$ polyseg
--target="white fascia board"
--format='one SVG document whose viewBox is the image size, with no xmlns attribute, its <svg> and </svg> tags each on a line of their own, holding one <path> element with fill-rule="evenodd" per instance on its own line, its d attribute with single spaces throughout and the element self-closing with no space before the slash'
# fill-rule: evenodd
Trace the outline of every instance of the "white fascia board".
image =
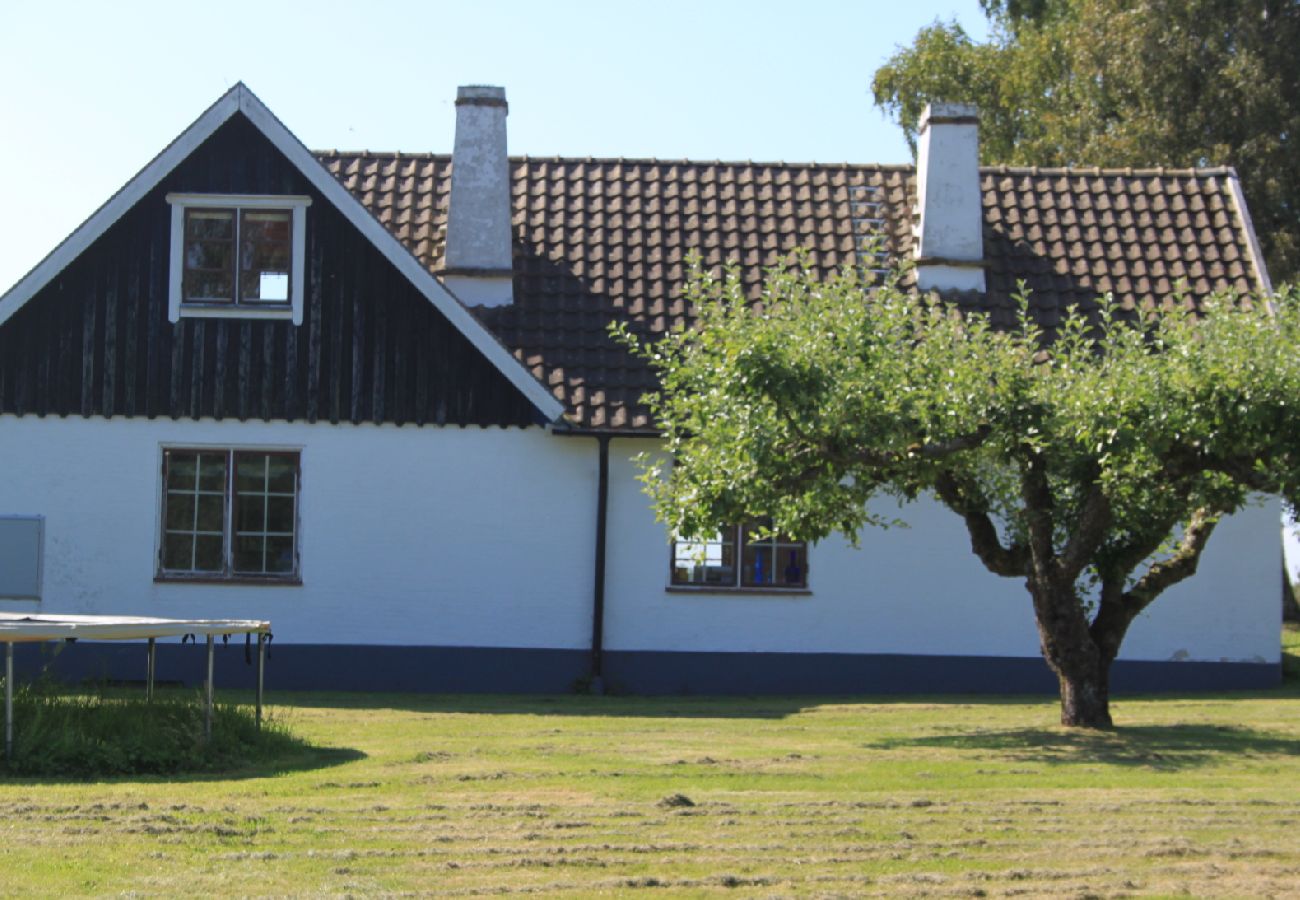
<svg viewBox="0 0 1300 900">
<path fill-rule="evenodd" d="M 240 95 L 239 108 L 302 173 L 461 333 L 551 422 L 558 420 L 566 410 L 507 348 L 454 297 L 437 280 L 394 235 L 383 226 L 248 89 L 244 88 Z"/>
<path fill-rule="evenodd" d="M 24 277 L 0 298 L 0 325 L 6 321 L 80 255 L 125 213 L 133 207 L 169 173 L 186 158 L 239 109 L 238 93 L 245 89 L 238 84 L 219 99 L 135 176 L 65 239 Z"/>
<path fill-rule="evenodd" d="M 357 229 L 542 413 L 548 422 L 557 421 L 566 410 L 487 328 L 475 319 L 356 198 L 339 183 L 309 151 L 242 82 L 236 84 L 30 272 L 0 298 L 0 326 L 52 280 L 237 111 L 242 112 Z"/>
</svg>

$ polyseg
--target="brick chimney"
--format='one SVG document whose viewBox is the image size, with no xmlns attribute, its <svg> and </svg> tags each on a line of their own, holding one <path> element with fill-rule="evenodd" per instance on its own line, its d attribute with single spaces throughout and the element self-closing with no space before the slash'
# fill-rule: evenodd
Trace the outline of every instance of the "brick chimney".
<svg viewBox="0 0 1300 900">
<path fill-rule="evenodd" d="M 978 165 L 978 119 L 976 107 L 968 104 L 932 103 L 923 111 L 918 128 L 916 266 L 918 287 L 923 290 L 985 290 L 982 229 L 983 221 Z"/>
<path fill-rule="evenodd" d="M 451 189 L 442 275 L 445 285 L 466 305 L 501 306 L 513 303 L 510 169 L 507 154 L 506 116 L 508 111 L 504 87 L 472 85 L 458 87 L 456 103 L 456 126 L 452 164 Z"/>
</svg>

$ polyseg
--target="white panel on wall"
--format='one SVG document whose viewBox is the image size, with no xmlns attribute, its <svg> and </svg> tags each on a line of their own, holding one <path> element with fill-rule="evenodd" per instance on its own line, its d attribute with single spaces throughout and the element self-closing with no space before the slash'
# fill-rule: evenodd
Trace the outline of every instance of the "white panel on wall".
<svg viewBox="0 0 1300 900">
<path fill-rule="evenodd" d="M 40 599 L 42 582 L 44 518 L 40 516 L 0 516 L 0 599 Z"/>
</svg>

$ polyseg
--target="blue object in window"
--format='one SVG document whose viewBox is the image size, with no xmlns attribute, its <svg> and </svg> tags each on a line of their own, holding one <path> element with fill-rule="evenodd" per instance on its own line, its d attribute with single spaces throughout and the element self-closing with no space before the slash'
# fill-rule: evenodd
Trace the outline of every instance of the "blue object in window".
<svg viewBox="0 0 1300 900">
<path fill-rule="evenodd" d="M 761 552 L 756 554 L 755 558 L 754 573 L 755 584 L 764 584 L 763 556 Z"/>
</svg>

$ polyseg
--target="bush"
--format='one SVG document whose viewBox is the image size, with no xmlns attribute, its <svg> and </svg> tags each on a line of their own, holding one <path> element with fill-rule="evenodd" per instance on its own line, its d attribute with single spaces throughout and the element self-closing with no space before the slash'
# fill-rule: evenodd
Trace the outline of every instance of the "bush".
<svg viewBox="0 0 1300 900">
<path fill-rule="evenodd" d="M 1282 638 L 1282 665 L 1284 682 L 1300 683 L 1300 625 L 1293 623 L 1288 623 L 1283 625 Z"/>
<path fill-rule="evenodd" d="M 304 744 L 279 723 L 264 719 L 259 733 L 253 708 L 223 703 L 214 705 L 211 740 L 204 739 L 204 702 L 200 692 L 179 689 L 156 692 L 153 700 L 148 702 L 140 691 L 111 691 L 102 686 L 75 690 L 48 682 L 16 686 L 14 701 L 14 742 L 12 759 L 0 761 L 0 773 L 11 776 L 57 776 L 83 778 L 134 775 L 158 775 L 226 771 L 273 762 L 306 749 Z"/>
</svg>

